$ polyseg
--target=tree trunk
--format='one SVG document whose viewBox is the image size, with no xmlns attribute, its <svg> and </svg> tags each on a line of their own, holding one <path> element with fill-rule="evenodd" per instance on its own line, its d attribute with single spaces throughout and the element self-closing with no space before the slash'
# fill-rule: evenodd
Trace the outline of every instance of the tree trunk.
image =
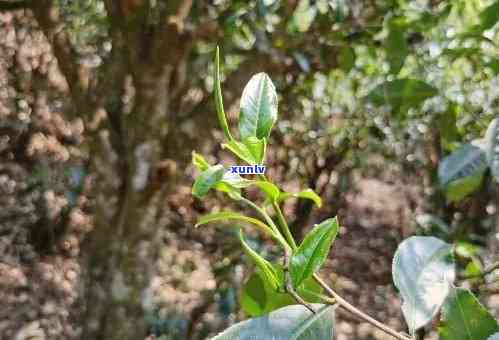
<svg viewBox="0 0 499 340">
<path fill-rule="evenodd" d="M 167 225 L 163 217 L 166 195 L 174 186 L 176 174 L 176 160 L 185 156 L 175 148 L 172 127 L 175 117 L 171 110 L 172 102 L 180 100 L 184 89 L 185 67 L 192 40 L 190 33 L 184 30 L 183 21 L 189 12 L 191 1 L 179 1 L 177 6 L 169 5 L 151 9 L 150 1 L 105 1 L 110 27 L 112 50 L 93 80 L 81 79 L 81 65 L 76 63 L 77 57 L 71 48 L 68 37 L 61 31 L 57 9 L 50 0 L 37 0 L 33 6 L 33 11 L 41 27 L 52 45 L 60 67 L 68 82 L 74 114 L 83 117 L 87 124 L 86 144 L 90 150 L 92 182 L 90 198 L 93 203 L 94 229 L 83 246 L 84 257 L 81 299 L 85 312 L 82 316 L 83 339 L 103 339 L 107 340 L 142 339 L 147 335 L 145 316 L 148 306 L 148 284 L 152 275 L 159 243 L 156 233 Z M 105 118 L 98 127 L 89 128 L 96 112 L 105 112 Z M 155 22 L 151 14 L 155 9 L 163 20 Z"/>
</svg>

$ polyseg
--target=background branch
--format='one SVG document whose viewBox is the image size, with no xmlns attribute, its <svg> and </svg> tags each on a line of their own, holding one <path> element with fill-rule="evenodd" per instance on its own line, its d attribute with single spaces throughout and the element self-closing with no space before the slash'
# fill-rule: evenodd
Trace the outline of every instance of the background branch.
<svg viewBox="0 0 499 340">
<path fill-rule="evenodd" d="M 86 111 L 88 100 L 88 88 L 89 70 L 85 66 L 78 63 L 79 56 L 73 48 L 68 35 L 63 29 L 63 24 L 60 18 L 59 11 L 52 0 L 38 0 L 30 4 L 37 21 L 51 45 L 61 71 L 66 79 L 67 83 L 75 109 L 72 115 L 77 115 Z"/>
</svg>

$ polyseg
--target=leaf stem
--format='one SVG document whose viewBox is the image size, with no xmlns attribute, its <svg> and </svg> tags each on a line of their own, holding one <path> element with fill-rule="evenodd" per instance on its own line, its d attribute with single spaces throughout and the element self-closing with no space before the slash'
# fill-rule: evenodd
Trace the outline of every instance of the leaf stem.
<svg viewBox="0 0 499 340">
<path fill-rule="evenodd" d="M 376 327 L 377 328 L 399 340 L 412 340 L 411 338 L 404 335 L 380 322 L 366 314 L 354 306 L 344 299 L 339 295 L 324 282 L 317 274 L 313 274 L 313 276 L 316 281 L 329 295 L 335 299 L 340 306 L 354 315 Z"/>
<path fill-rule="evenodd" d="M 272 200 L 272 204 L 273 208 L 276 213 L 278 218 L 278 222 L 281 228 L 282 232 L 288 243 L 291 247 L 293 251 L 297 249 L 297 247 L 296 243 L 287 223 L 285 218 L 279 205 L 275 200 Z M 259 175 L 258 177 L 263 181 L 268 181 L 265 175 Z"/>
<path fill-rule="evenodd" d="M 295 242 L 294 238 L 291 233 L 288 225 L 285 219 L 281 209 L 279 205 L 276 201 L 272 201 L 272 205 L 277 214 L 279 224 L 280 224 L 282 231 L 286 239 L 293 250 L 296 250 L 297 248 L 296 242 Z"/>
<path fill-rule="evenodd" d="M 261 208 L 255 204 L 251 201 L 241 196 L 241 200 L 248 205 L 254 209 L 263 217 L 274 233 L 275 234 L 274 236 L 280 244 L 284 247 L 286 253 L 290 247 L 287 242 L 283 237 L 279 229 L 274 222 L 270 216 L 266 213 L 264 209 Z"/>
</svg>

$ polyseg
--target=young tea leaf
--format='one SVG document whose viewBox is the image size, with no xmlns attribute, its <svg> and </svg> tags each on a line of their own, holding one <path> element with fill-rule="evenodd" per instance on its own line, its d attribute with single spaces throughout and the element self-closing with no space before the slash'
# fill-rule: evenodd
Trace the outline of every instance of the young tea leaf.
<svg viewBox="0 0 499 340">
<path fill-rule="evenodd" d="M 242 160 L 251 165 L 259 164 L 259 161 L 254 157 L 253 152 L 249 149 L 247 145 L 238 141 L 234 140 L 233 140 L 226 143 L 222 144 L 222 148 L 224 148 L 228 149 L 235 155 Z"/>
<path fill-rule="evenodd" d="M 243 143 L 247 148 L 253 157 L 254 161 L 255 159 L 256 164 L 262 164 L 264 163 L 266 148 L 267 143 L 265 138 L 261 139 L 251 136 L 253 137 L 246 138 L 243 142 Z"/>
<path fill-rule="evenodd" d="M 223 105 L 223 100 L 221 87 L 220 80 L 220 63 L 219 48 L 217 45 L 215 56 L 215 68 L 213 77 L 214 79 L 214 96 L 217 114 L 220 124 L 225 135 L 229 140 L 233 140 L 230 131 L 227 121 Z"/>
<path fill-rule="evenodd" d="M 267 234 L 274 236 L 274 232 L 265 224 L 259 220 L 254 218 L 249 217 L 235 212 L 229 211 L 220 212 L 212 213 L 205 215 L 200 218 L 195 226 L 196 227 L 212 222 L 232 220 L 236 220 L 246 222 L 254 225 L 258 227 L 262 231 Z"/>
<path fill-rule="evenodd" d="M 281 193 L 278 187 L 272 183 L 267 181 L 258 181 L 254 184 L 257 186 L 266 194 L 267 198 L 271 201 L 277 201 Z"/>
<path fill-rule="evenodd" d="M 313 201 L 319 209 L 322 205 L 322 201 L 320 196 L 315 193 L 312 189 L 306 189 L 298 193 L 294 193 L 282 192 L 278 198 L 279 203 L 280 202 L 292 197 L 307 199 L 309 199 Z"/>
<path fill-rule="evenodd" d="M 262 317 L 251 319 L 238 323 L 211 339 L 212 340 L 265 340 L 269 339 L 276 340 L 330 340 L 334 338 L 335 315 L 334 314 L 335 307 L 333 306 L 315 304 L 313 307 L 318 311 L 314 314 L 302 305 L 293 305 L 282 308 Z"/>
<path fill-rule="evenodd" d="M 260 255 L 257 253 L 245 242 L 242 230 L 240 230 L 239 235 L 239 239 L 243 248 L 245 252 L 255 263 L 261 272 L 266 284 L 270 286 L 272 290 L 276 290 L 279 288 L 280 284 L 276 273 L 276 269 L 272 265 L 271 263 L 266 260 Z"/>
<path fill-rule="evenodd" d="M 259 139 L 268 138 L 271 130 L 277 118 L 277 94 L 274 86 L 268 75 L 264 73 L 258 73 L 251 78 L 244 89 L 241 99 L 240 108 L 239 127 L 241 139 L 244 140 L 250 137 L 255 137 Z"/>
<path fill-rule="evenodd" d="M 317 225 L 308 233 L 302 243 L 291 257 L 290 268 L 290 272 L 294 287 L 297 287 L 306 279 L 312 276 L 317 271 L 318 271 L 326 260 L 331 246 L 335 239 L 339 229 L 339 225 L 336 217 L 334 218 L 328 219 Z"/>
<path fill-rule="evenodd" d="M 402 311 L 411 334 L 428 323 L 436 314 L 449 293 L 451 285 L 455 278 L 455 267 L 452 258 L 452 246 L 434 237 L 413 236 L 403 241 L 399 246 L 394 257 L 392 268 L 393 281 L 403 299 Z"/>
<path fill-rule="evenodd" d="M 440 340 L 471 340 L 486 339 L 490 336 L 499 331 L 499 326 L 497 322 L 488 311 L 484 308 L 473 294 L 469 290 L 460 288 L 453 288 L 450 293 L 442 309 L 442 323 L 439 328 Z"/>
<path fill-rule="evenodd" d="M 238 174 L 236 173 L 226 172 L 221 181 L 229 185 L 234 188 L 243 189 L 241 188 L 246 188 L 254 184 L 255 182 L 254 180 L 250 180 L 242 177 Z"/>
<path fill-rule="evenodd" d="M 200 198 L 204 197 L 208 192 L 208 191 L 221 181 L 225 171 L 222 165 L 215 165 L 211 166 L 202 172 L 195 181 L 192 188 L 192 194 L 197 197 Z"/>
<path fill-rule="evenodd" d="M 192 162 L 196 167 L 199 171 L 203 172 L 204 171 L 210 167 L 210 164 L 206 161 L 202 155 L 197 153 L 194 150 L 192 153 Z"/>
</svg>

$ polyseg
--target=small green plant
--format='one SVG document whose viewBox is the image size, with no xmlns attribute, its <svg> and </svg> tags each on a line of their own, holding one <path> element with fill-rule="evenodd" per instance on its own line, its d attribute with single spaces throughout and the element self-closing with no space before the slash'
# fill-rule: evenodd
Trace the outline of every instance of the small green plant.
<svg viewBox="0 0 499 340">
<path fill-rule="evenodd" d="M 333 339 L 335 326 L 334 311 L 336 307 L 343 308 L 394 338 L 407 340 L 415 338 L 417 331 L 428 324 L 441 310 L 442 314 L 439 326 L 440 339 L 497 339 L 499 330 L 499 324 L 478 301 L 470 291 L 455 286 L 456 274 L 454 255 L 456 247 L 435 237 L 413 236 L 402 242 L 395 253 L 392 270 L 394 283 L 403 299 L 402 310 L 408 326 L 408 334 L 397 331 L 367 315 L 346 301 L 320 277 L 319 271 L 326 260 L 340 228 L 338 218 L 330 218 L 314 226 L 299 244 L 293 238 L 280 205 L 287 198 L 294 197 L 311 200 L 318 206 L 322 206 L 321 198 L 309 188 L 295 194 L 286 192 L 261 173 L 250 180 L 230 171 L 221 164 L 211 165 L 200 155 L 193 151 L 193 163 L 200 172 L 192 188 L 193 195 L 201 199 L 212 190 L 223 192 L 230 198 L 254 209 L 259 218 L 249 217 L 233 211 L 216 212 L 201 217 L 196 226 L 214 222 L 235 221 L 254 227 L 264 235 L 275 240 L 282 250 L 283 263 L 272 263 L 253 250 L 245 240 L 243 229 L 239 233 L 239 240 L 243 250 L 255 263 L 257 270 L 245 283 L 241 304 L 245 312 L 254 318 L 235 325 L 214 338 L 219 340 L 230 339 Z M 215 59 L 214 92 L 218 119 L 227 140 L 222 146 L 248 165 L 264 165 L 268 138 L 278 115 L 277 92 L 271 80 L 265 73 L 258 73 L 251 78 L 242 94 L 239 119 L 239 141 L 231 133 L 224 110 L 220 80 L 219 51 L 217 47 Z M 266 197 L 262 205 L 245 198 L 243 190 L 253 186 L 259 188 Z M 497 167 L 497 153 L 493 147 L 490 157 L 490 164 Z M 489 139 L 497 140 L 495 124 L 493 134 Z M 454 175 L 447 175 L 453 182 L 461 172 Z"/>
</svg>

